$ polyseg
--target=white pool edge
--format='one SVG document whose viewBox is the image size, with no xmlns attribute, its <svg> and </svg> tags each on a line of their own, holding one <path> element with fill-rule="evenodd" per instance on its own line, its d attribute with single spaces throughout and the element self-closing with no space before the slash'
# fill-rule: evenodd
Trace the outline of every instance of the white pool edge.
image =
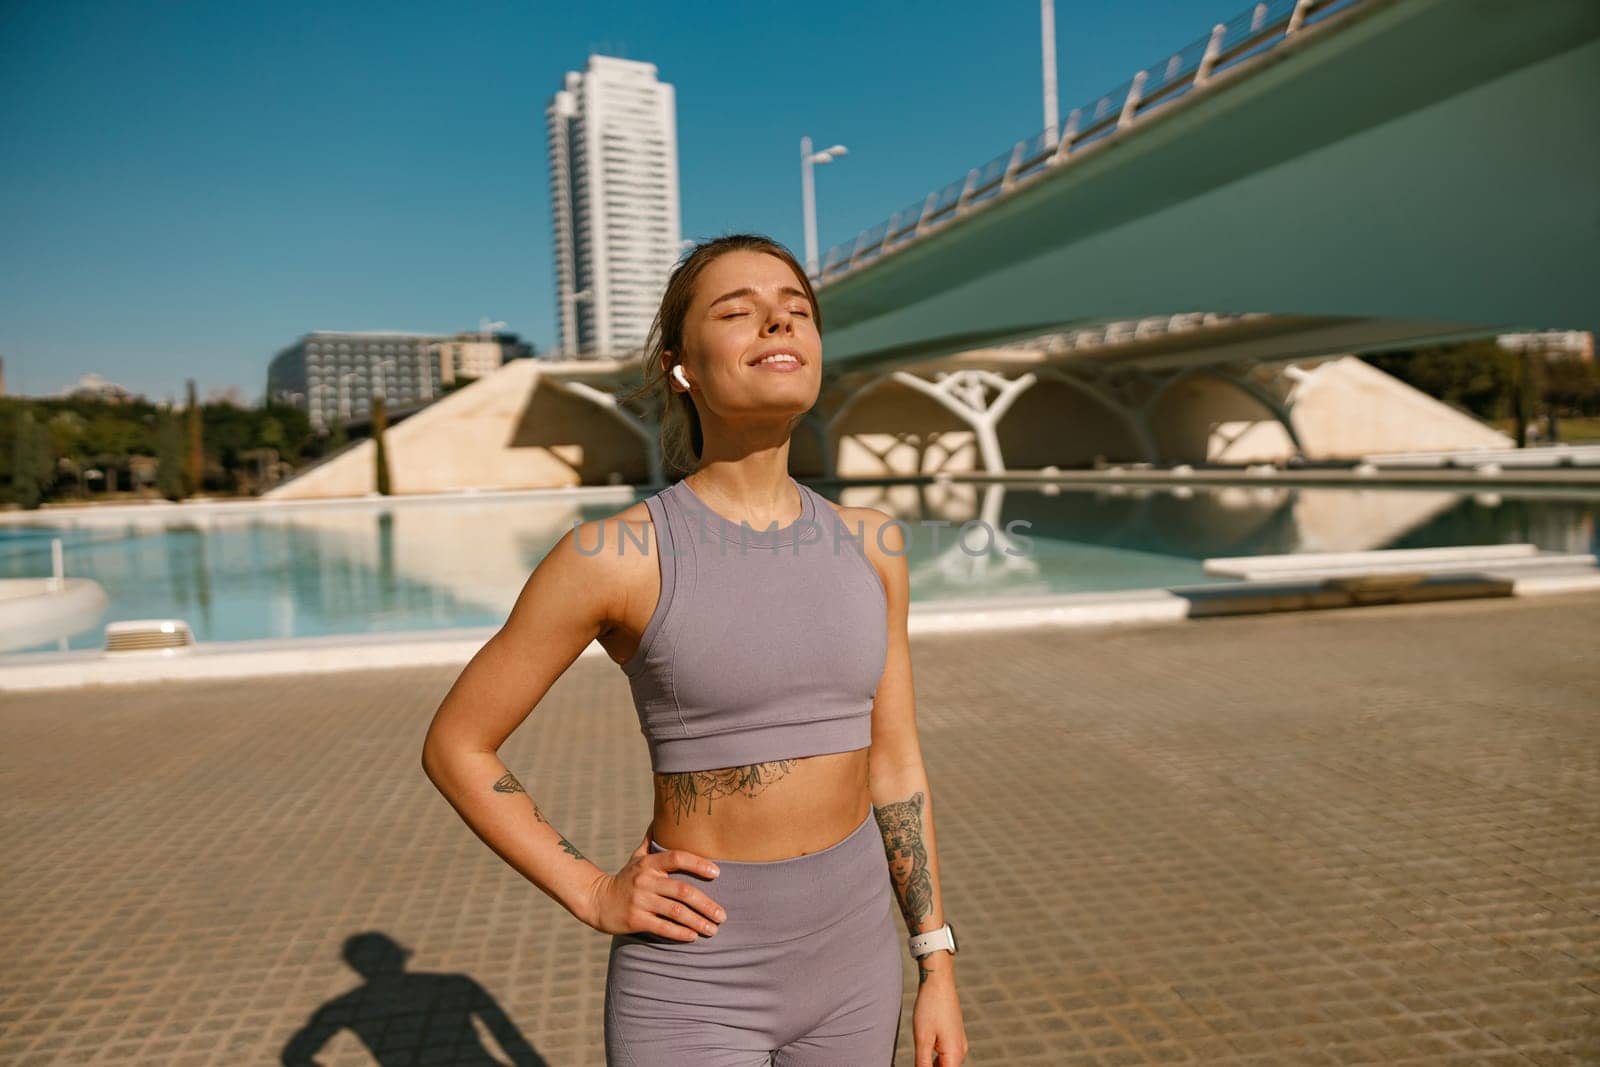
<svg viewBox="0 0 1600 1067">
<path fill-rule="evenodd" d="M 151 682 L 232 679 L 358 670 L 389 670 L 408 667 L 464 666 L 497 630 L 481 627 L 304 638 L 199 643 L 188 650 L 110 654 L 99 650 L 31 653 L 15 657 L 22 662 L 0 665 L 0 693 Z M 1140 590 L 914 606 L 907 620 L 910 636 L 1055 626 L 1137 625 L 1182 621 L 1187 615 L 1188 601 L 1163 589 Z M 598 642 L 591 642 L 578 657 L 608 657 Z"/>
<path fill-rule="evenodd" d="M 498 629 L 480 627 L 437 630 L 203 643 L 181 652 L 106 653 L 99 650 L 26 654 L 18 664 L 0 665 L 0 694 L 138 683 L 256 678 L 334 672 L 465 665 Z M 907 617 L 910 637 L 1025 629 L 1169 625 L 1190 621 L 1191 600 L 1166 588 L 917 604 Z M 1600 593 L 1600 573 L 1530 576 L 1506 575 L 1512 596 L 1543 596 L 1568 593 Z M 600 644 L 591 641 L 578 658 L 608 657 Z M 1218 583 L 1234 590 L 1248 583 Z"/>
</svg>

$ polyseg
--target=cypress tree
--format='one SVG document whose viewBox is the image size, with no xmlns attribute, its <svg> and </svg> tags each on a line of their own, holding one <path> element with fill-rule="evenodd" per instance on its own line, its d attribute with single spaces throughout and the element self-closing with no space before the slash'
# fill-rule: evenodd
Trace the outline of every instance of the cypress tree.
<svg viewBox="0 0 1600 1067">
<path fill-rule="evenodd" d="M 188 378 L 186 419 L 187 425 L 187 444 L 183 463 L 185 496 L 200 491 L 203 482 L 204 458 L 203 433 L 203 414 L 197 399 L 195 381 Z"/>
<path fill-rule="evenodd" d="M 377 492 L 382 495 L 391 495 L 391 482 L 385 442 L 386 416 L 385 399 L 381 393 L 372 398 L 372 431 L 375 448 L 376 474 L 375 478 Z"/>
<path fill-rule="evenodd" d="M 24 509 L 37 509 L 50 485 L 53 471 L 52 451 L 47 429 L 35 420 L 32 408 L 28 407 L 21 412 L 16 424 L 13 444 L 11 496 L 14 502 Z"/>
<path fill-rule="evenodd" d="M 184 433 L 175 413 L 168 407 L 159 412 L 157 428 L 157 489 L 166 498 L 173 501 L 179 501 L 187 495 L 185 490 L 186 476 L 184 466 L 186 461 Z"/>
</svg>

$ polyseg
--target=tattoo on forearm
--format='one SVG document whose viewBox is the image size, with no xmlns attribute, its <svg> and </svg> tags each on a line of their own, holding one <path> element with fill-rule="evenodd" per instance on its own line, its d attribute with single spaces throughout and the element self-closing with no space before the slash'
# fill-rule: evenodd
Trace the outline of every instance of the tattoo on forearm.
<svg viewBox="0 0 1600 1067">
<path fill-rule="evenodd" d="M 705 797 L 709 816 L 714 798 L 739 794 L 753 796 L 789 772 L 797 760 L 779 760 L 715 770 L 659 774 L 655 776 L 656 789 L 673 814 L 675 822 L 680 821 L 684 815 L 696 811 L 700 797 Z"/>
<path fill-rule="evenodd" d="M 521 793 L 528 795 L 525 789 L 512 773 L 508 772 L 495 782 L 493 786 L 495 791 L 503 793 Z M 563 835 L 560 839 L 560 843 L 564 850 L 574 857 L 580 859 L 585 858 L 579 849 L 575 846 Z M 537 802 L 532 799 L 530 794 L 529 798 L 533 806 L 535 816 L 542 823 L 549 824 L 549 820 L 545 817 Z"/>
<path fill-rule="evenodd" d="M 907 800 L 876 806 L 874 811 L 889 861 L 891 876 L 901 911 L 909 929 L 915 932 L 920 923 L 933 913 L 933 890 L 926 845 L 923 836 L 923 819 L 924 793 L 919 790 Z"/>
</svg>

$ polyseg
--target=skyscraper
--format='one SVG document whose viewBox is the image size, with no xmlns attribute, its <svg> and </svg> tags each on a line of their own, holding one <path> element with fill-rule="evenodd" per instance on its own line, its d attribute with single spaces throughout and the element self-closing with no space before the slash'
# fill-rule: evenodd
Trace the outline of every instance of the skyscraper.
<svg viewBox="0 0 1600 1067">
<path fill-rule="evenodd" d="M 570 72 L 546 109 L 560 349 L 566 356 L 614 356 L 642 347 L 667 280 L 681 247 L 674 88 L 658 80 L 655 64 L 591 54 L 584 72 Z"/>
</svg>

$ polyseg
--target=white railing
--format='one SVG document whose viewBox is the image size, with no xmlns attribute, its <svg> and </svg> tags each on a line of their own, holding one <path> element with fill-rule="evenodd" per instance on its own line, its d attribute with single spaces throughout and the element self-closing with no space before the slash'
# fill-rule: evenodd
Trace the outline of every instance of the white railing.
<svg viewBox="0 0 1600 1067">
<path fill-rule="evenodd" d="M 1264 313 L 1222 314 L 1218 313 L 1183 313 L 1175 315 L 1151 316 L 1133 320 L 1122 320 L 1071 330 L 1054 332 L 996 345 L 1000 348 L 1040 351 L 1051 354 L 1122 344 L 1265 317 Z"/>
<path fill-rule="evenodd" d="M 976 206 L 1010 194 L 1022 184 L 1073 159 L 1084 150 L 1169 103 L 1199 89 L 1219 73 L 1273 49 L 1305 28 L 1365 0 L 1262 0 L 1225 23 L 1218 23 L 1208 36 L 1199 39 L 1097 99 L 1093 104 L 1072 111 L 1059 132 L 1050 128 L 1016 143 L 1011 149 L 853 238 L 827 249 L 813 281 L 826 283 L 911 243 L 967 213 Z"/>
</svg>

